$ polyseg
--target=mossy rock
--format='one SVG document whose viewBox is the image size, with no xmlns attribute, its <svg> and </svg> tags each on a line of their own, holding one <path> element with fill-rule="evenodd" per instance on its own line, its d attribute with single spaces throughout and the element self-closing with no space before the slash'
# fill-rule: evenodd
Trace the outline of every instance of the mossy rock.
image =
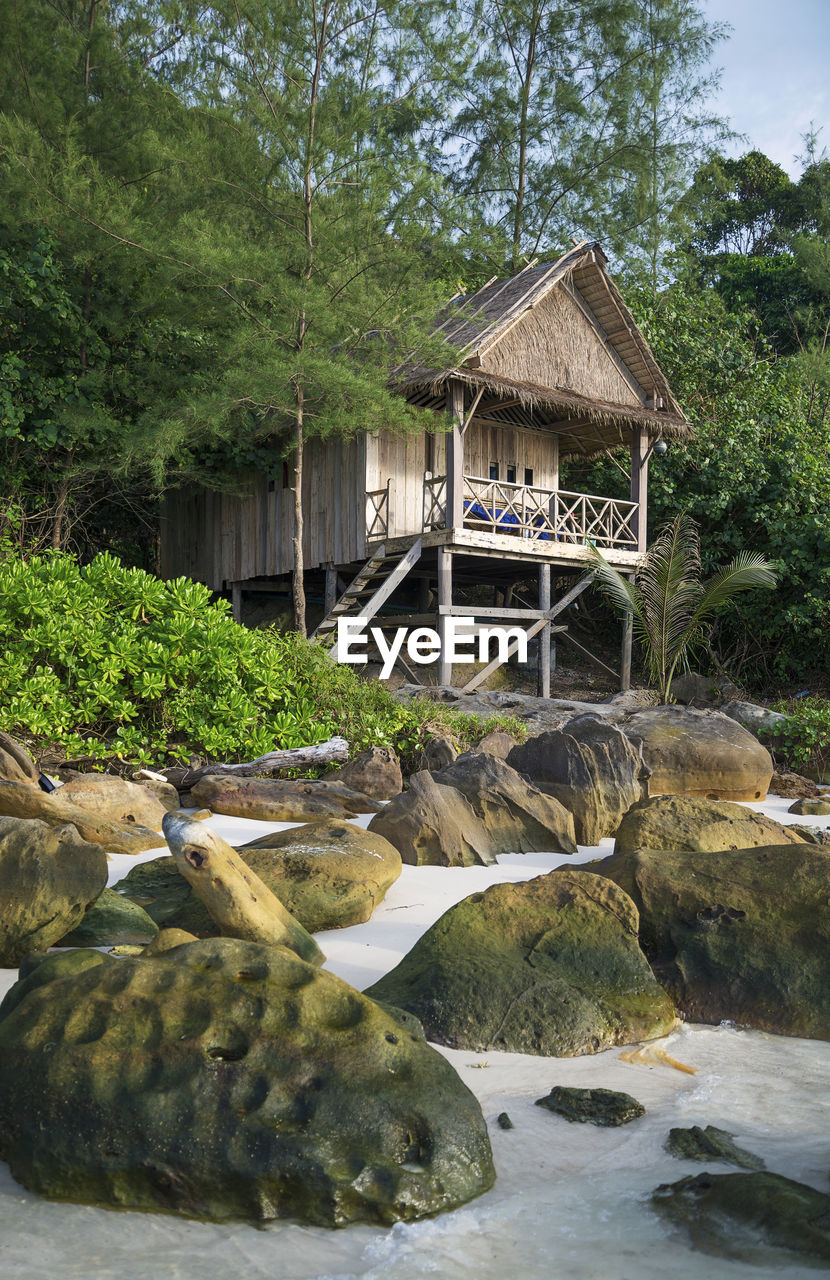
<svg viewBox="0 0 830 1280">
<path fill-rule="evenodd" d="M 734 1164 L 741 1168 L 751 1170 L 762 1170 L 765 1166 L 763 1160 L 738 1146 L 730 1133 L 714 1126 L 708 1125 L 705 1129 L 695 1125 L 688 1128 L 672 1128 L 665 1144 L 666 1151 L 677 1158 L 694 1160 L 700 1162 L 721 1161 Z"/>
<path fill-rule="evenodd" d="M 548 1095 L 536 1100 L 536 1105 L 543 1107 L 571 1123 L 590 1123 L 599 1127 L 619 1127 L 645 1115 L 645 1108 L 628 1093 L 600 1088 L 596 1089 L 561 1086 L 555 1086 Z"/>
<path fill-rule="evenodd" d="M 14 967 L 28 954 L 53 946 L 70 930 L 77 926 L 90 906 L 104 889 L 107 879 L 107 859 L 102 847 L 83 840 L 73 825 L 57 826 L 39 819 L 0 817 L 0 967 Z M 27 784 L 19 784 L 22 789 L 30 790 Z"/>
<path fill-rule="evenodd" d="M 801 798 L 797 800 L 789 807 L 788 812 L 794 814 L 802 816 L 830 816 L 830 799 L 818 797 L 819 798 Z"/>
<path fill-rule="evenodd" d="M 50 955 L 10 990 L 0 1009 L 0 1154 L 24 1187 L 51 1198 L 130 1209 L 163 1211 L 208 1220 L 291 1218 L 332 1227 L 359 1220 L 387 1224 L 450 1210 L 486 1190 L 495 1179 L 487 1132 L 478 1102 L 445 1059 L 413 1028 L 336 977 L 303 961 L 287 949 L 229 939 L 188 943 L 152 957 L 117 959 L 90 949 Z"/>
<path fill-rule="evenodd" d="M 626 814 L 616 834 L 615 851 L 629 851 L 644 848 L 661 849 L 668 848 L 707 852 L 802 843 L 802 837 L 793 829 L 735 803 L 680 796 L 659 796 L 637 803 Z"/>
<path fill-rule="evenodd" d="M 349 926 L 366 920 L 401 873 L 401 859 L 396 849 L 383 837 L 342 819 L 315 822 L 270 834 L 237 849 L 238 854 L 308 932 Z M 119 884 L 119 891 L 141 906 L 160 928 L 171 927 L 183 929 L 199 937 L 217 936 L 219 930 L 202 902 L 177 870 L 174 859 L 164 856 L 135 866 Z"/>
<path fill-rule="evenodd" d="M 640 914 L 640 943 L 659 981 L 689 1020 L 717 1024 L 723 1020 L 782 1034 L 830 1040 L 830 847 L 805 843 L 725 852 L 650 850 L 617 853 L 591 865 L 596 874 L 612 879 L 634 899 Z"/>
<path fill-rule="evenodd" d="M 76 927 L 60 941 L 59 945 L 67 947 L 95 947 L 99 946 L 149 943 L 158 934 L 158 927 L 143 909 L 114 890 L 106 888 L 88 910 Z"/>
<path fill-rule="evenodd" d="M 370 995 L 416 1014 L 431 1040 L 470 1051 L 497 1050 L 556 1056 L 593 1053 L 611 1045 L 632 1043 L 665 1034 L 675 1023 L 674 1005 L 655 980 L 637 942 L 637 913 L 629 896 L 587 871 L 566 869 L 520 884 L 498 884 L 455 905 L 438 920 L 395 968 L 367 990 Z"/>
<path fill-rule="evenodd" d="M 781 1266 L 784 1260 L 770 1250 L 786 1250 L 794 1254 L 830 1261 L 830 1196 L 811 1187 L 769 1172 L 747 1172 L 720 1174 L 706 1172 L 657 1188 L 651 1200 L 659 1213 L 673 1223 L 686 1229 L 696 1247 L 716 1255 L 754 1263 Z"/>
</svg>

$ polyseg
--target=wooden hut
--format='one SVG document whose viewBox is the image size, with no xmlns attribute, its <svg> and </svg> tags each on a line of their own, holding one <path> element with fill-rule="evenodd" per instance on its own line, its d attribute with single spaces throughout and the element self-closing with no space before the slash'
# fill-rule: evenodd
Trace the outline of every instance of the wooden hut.
<svg viewBox="0 0 830 1280">
<path fill-rule="evenodd" d="M 306 447 L 304 471 L 305 561 L 308 572 L 319 576 L 325 612 L 316 634 L 326 636 L 343 616 L 359 614 L 385 626 L 390 605 L 399 609 L 388 625 L 446 625 L 447 617 L 473 615 L 484 621 L 526 625 L 528 636 L 540 634 L 539 689 L 549 693 L 549 640 L 552 623 L 580 593 L 592 544 L 620 571 L 633 571 L 646 546 L 648 463 L 656 441 L 683 438 L 691 429 L 612 278 L 600 245 L 585 242 L 553 263 L 537 264 L 449 304 L 438 327 L 461 356 L 454 368 L 401 373 L 399 393 L 443 419 L 438 430 L 407 438 L 384 432 L 347 441 L 313 441 Z M 292 498 L 288 469 L 279 461 L 272 475 L 252 477 L 244 496 L 202 491 L 175 496 L 167 505 L 162 532 L 162 569 L 165 575 L 186 574 L 233 595 L 237 610 L 244 592 L 271 588 L 292 571 Z M 560 461 L 573 455 L 592 456 L 624 447 L 630 452 L 630 490 L 628 500 L 562 490 L 559 481 Z M 493 604 L 459 605 L 456 587 L 469 583 L 494 587 Z M 512 603 L 511 586 L 535 578 L 535 605 Z M 630 668 L 630 637 L 624 637 L 619 680 L 627 688 Z M 450 684 L 452 672 L 442 661 L 438 681 Z M 562 585 L 558 600 L 551 597 L 552 580 Z M 418 604 L 406 604 L 416 584 Z"/>
</svg>

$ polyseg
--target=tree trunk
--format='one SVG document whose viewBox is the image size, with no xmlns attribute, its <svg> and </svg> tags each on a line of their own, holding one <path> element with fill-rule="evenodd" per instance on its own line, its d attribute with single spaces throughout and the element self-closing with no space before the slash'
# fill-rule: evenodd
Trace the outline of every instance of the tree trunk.
<svg viewBox="0 0 830 1280">
<path fill-rule="evenodd" d="M 294 565 L 292 581 L 294 627 L 301 635 L 306 636 L 306 601 L 304 587 L 303 526 L 303 502 L 302 495 L 303 473 L 303 410 L 304 406 L 302 387 L 298 385 L 296 391 L 295 450 L 294 475 L 294 530 L 293 535 Z"/>
</svg>

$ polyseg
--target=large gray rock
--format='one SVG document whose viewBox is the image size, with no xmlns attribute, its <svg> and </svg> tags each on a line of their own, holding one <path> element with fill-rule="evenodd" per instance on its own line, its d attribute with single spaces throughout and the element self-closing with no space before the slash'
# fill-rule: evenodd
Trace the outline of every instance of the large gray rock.
<svg viewBox="0 0 830 1280">
<path fill-rule="evenodd" d="M 761 733 L 775 734 L 789 722 L 791 717 L 756 704 L 740 700 L 733 700 L 724 703 L 720 708 L 721 712 L 735 720 L 750 732 L 757 736 Z"/>
<path fill-rule="evenodd" d="M 107 860 L 100 846 L 84 841 L 72 825 L 58 827 L 39 820 L 0 817 L 0 967 L 15 967 L 27 954 L 53 946 L 82 920 L 86 911 L 104 889 L 107 879 Z"/>
<path fill-rule="evenodd" d="M 411 775 L 408 791 L 390 801 L 370 822 L 368 830 L 384 837 L 398 850 L 404 863 L 415 865 L 468 866 L 476 864 L 487 865 L 495 861 L 496 850 L 490 834 L 465 797 L 454 788 L 438 782 L 429 772 L 424 771 Z"/>
<path fill-rule="evenodd" d="M 739 698 L 739 689 L 729 681 L 717 677 L 705 676 L 694 672 L 673 677 L 671 685 L 671 696 L 676 702 L 701 708 L 708 707 L 718 707 L 727 700 Z"/>
<path fill-rule="evenodd" d="M 791 828 L 738 804 L 680 796 L 658 796 L 636 803 L 624 817 L 616 834 L 615 852 L 631 851 L 641 848 L 710 851 L 737 849 L 774 845 L 803 844 L 803 838 Z"/>
<path fill-rule="evenodd" d="M 60 798 L 87 811 L 94 816 L 118 823 L 127 822 L 160 832 L 164 815 L 167 809 L 156 795 L 146 787 L 114 775 L 95 773 L 77 775 L 60 788 Z"/>
<path fill-rule="evenodd" d="M 691 1021 L 717 1024 L 724 1020 L 781 1034 L 830 1040 L 830 847 L 805 843 L 714 852 L 645 849 L 615 854 L 590 866 L 599 876 L 611 878 L 633 898 L 640 915 L 639 941 L 661 985 L 671 994 L 682 1013 Z"/>
<path fill-rule="evenodd" d="M 593 1053 L 612 1045 L 632 1043 L 666 1034 L 676 1022 L 672 1002 L 658 985 L 637 942 L 637 911 L 627 893 L 585 870 L 567 868 L 519 884 L 498 884 L 459 903 L 438 920 L 395 968 L 367 990 L 369 995 L 414 1014 L 422 1023 L 429 1038 L 452 1047 L 475 1051 L 490 1050 L 559 1056 Z"/>
<path fill-rule="evenodd" d="M 381 807 L 376 801 L 353 790 L 337 780 L 329 781 L 280 780 L 215 774 L 200 777 L 190 792 L 193 805 L 203 806 L 216 813 L 265 821 L 305 822 L 323 818 L 350 818 L 362 813 L 375 812 Z"/>
<path fill-rule="evenodd" d="M 88 949 L 49 956 L 9 992 L 0 1010 L 0 1155 L 26 1188 L 52 1198 L 216 1220 L 294 1218 L 317 1225 L 340 1226 L 357 1220 L 389 1224 L 449 1210 L 486 1190 L 495 1179 L 487 1131 L 478 1103 L 447 1061 L 426 1043 L 416 1024 L 378 1005 L 333 975 L 304 962 L 285 948 L 228 939 L 185 944 L 149 957 L 116 959 Z"/>
<path fill-rule="evenodd" d="M 614 834 L 624 814 L 643 795 L 644 769 L 640 751 L 619 728 L 593 716 L 584 715 L 571 720 L 564 729 L 542 734 L 513 749 L 508 756 L 508 764 L 531 780 L 541 790 L 556 799 L 573 814 L 576 838 L 579 844 L 594 846 L 603 838 Z"/>
<path fill-rule="evenodd" d="M 491 839 L 496 853 L 548 851 L 576 853 L 573 816 L 552 796 L 546 795 L 520 775 L 504 761 L 488 754 L 467 754 L 434 776 L 438 783 L 451 786 L 463 794 L 484 824 Z"/>
<path fill-rule="evenodd" d="M 683 795 L 738 801 L 762 800 L 767 793 L 773 770 L 772 757 L 755 737 L 735 721 L 719 712 L 675 706 L 662 706 L 633 713 L 620 725 L 630 740 L 640 748 L 646 765 L 650 771 L 648 795 Z"/>
<path fill-rule="evenodd" d="M 830 1262 L 830 1196 L 811 1187 L 769 1172 L 749 1172 L 718 1174 L 706 1172 L 657 1188 L 652 1199 L 655 1208 L 673 1224 L 686 1229 L 694 1246 L 718 1257 L 717 1272 L 722 1274 L 724 1258 L 763 1265 L 783 1276 L 789 1268 L 780 1250 L 791 1252 L 794 1261 L 807 1256 Z M 716 1274 L 701 1265 L 700 1274 Z"/>
<path fill-rule="evenodd" d="M 327 776 L 326 781 L 338 781 L 358 792 L 366 795 L 377 801 L 386 801 L 401 793 L 403 785 L 400 763 L 393 748 L 373 746 L 360 752 L 344 766 Z"/>
</svg>

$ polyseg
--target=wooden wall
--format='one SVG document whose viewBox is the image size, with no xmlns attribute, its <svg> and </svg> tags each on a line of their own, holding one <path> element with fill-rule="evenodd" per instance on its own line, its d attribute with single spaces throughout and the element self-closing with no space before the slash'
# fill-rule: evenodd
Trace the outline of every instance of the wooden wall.
<svg viewBox="0 0 830 1280">
<path fill-rule="evenodd" d="M 499 480 L 507 481 L 507 465 L 516 466 L 516 482 L 523 485 L 525 468 L 533 469 L 533 486 L 554 490 L 558 484 L 556 437 L 552 433 L 488 425 L 473 420 L 464 435 L 464 475 L 489 478 L 490 462 L 499 462 Z"/>
<path fill-rule="evenodd" d="M 251 476 L 241 496 L 204 490 L 179 491 L 168 495 L 162 516 L 161 563 L 163 577 L 190 576 L 220 591 L 230 582 L 288 573 L 293 567 L 293 491 L 283 487 L 283 460 L 277 457 L 271 475 Z M 360 438 L 349 441 L 310 441 L 304 453 L 304 553 L 307 570 L 331 562 L 342 565 L 365 559 L 366 439 Z"/>
<path fill-rule="evenodd" d="M 429 435 L 400 437 L 388 432 L 382 432 L 369 438 L 367 445 L 367 490 L 381 490 L 392 480 L 393 491 L 390 497 L 391 516 L 388 537 L 395 537 L 422 532 L 423 512 L 423 484 L 425 471 L 429 469 L 443 475 L 442 469 L 430 464 L 431 450 Z"/>
</svg>

